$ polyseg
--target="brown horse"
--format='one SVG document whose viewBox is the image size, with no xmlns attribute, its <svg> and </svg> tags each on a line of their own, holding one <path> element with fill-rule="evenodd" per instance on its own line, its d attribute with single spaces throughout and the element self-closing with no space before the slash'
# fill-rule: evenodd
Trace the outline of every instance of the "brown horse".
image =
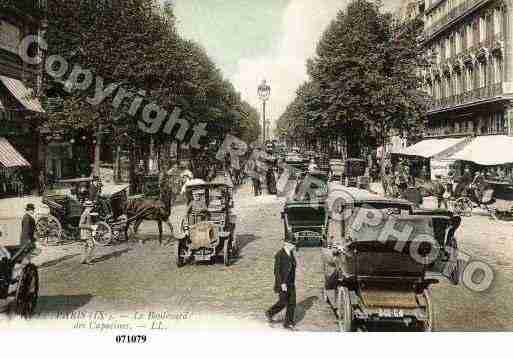
<svg viewBox="0 0 513 359">
<path fill-rule="evenodd" d="M 170 221 L 171 207 L 174 202 L 173 195 L 169 193 L 170 194 L 161 194 L 161 199 L 143 199 L 145 198 L 130 200 L 128 201 L 125 212 L 128 218 L 139 217 L 134 224 L 134 233 L 137 234 L 139 227 L 143 221 L 147 220 L 150 221 L 156 221 L 158 226 L 159 234 L 159 242 L 162 246 L 162 222 L 166 223 L 170 229 L 172 237 L 174 232 L 173 227 Z M 127 232 L 125 234 L 127 239 L 128 237 Z"/>
</svg>

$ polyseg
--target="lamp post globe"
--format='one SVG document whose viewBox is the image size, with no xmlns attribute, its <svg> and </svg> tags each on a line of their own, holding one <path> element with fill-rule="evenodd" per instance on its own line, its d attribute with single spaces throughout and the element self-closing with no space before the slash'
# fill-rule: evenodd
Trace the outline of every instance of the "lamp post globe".
<svg viewBox="0 0 513 359">
<path fill-rule="evenodd" d="M 260 85 L 258 87 L 257 93 L 259 98 L 262 102 L 263 107 L 262 116 L 262 121 L 263 139 L 262 143 L 265 143 L 266 139 L 266 119 L 265 117 L 266 113 L 265 108 L 266 103 L 269 99 L 271 91 L 270 87 L 267 83 L 265 79 L 264 79 Z"/>
</svg>

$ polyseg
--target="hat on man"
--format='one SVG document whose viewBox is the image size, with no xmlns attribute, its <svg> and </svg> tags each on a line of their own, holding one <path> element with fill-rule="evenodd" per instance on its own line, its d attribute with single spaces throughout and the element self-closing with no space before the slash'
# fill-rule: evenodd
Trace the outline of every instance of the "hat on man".
<svg viewBox="0 0 513 359">
<path fill-rule="evenodd" d="M 34 204 L 30 203 L 29 202 L 26 206 L 25 210 L 28 211 L 34 211 L 35 209 L 35 208 Z"/>
</svg>

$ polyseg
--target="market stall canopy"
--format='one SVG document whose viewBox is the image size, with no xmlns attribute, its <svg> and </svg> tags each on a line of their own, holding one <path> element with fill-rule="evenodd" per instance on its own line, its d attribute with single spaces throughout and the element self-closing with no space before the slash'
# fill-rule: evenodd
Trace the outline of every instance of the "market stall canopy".
<svg viewBox="0 0 513 359">
<path fill-rule="evenodd" d="M 467 140 L 466 138 L 446 138 L 444 139 L 430 139 L 424 140 L 414 145 L 410 146 L 406 148 L 392 153 L 409 156 L 415 156 L 427 158 L 430 158 L 448 150 L 452 147 L 456 146 L 463 142 Z"/>
<path fill-rule="evenodd" d="M 32 91 L 25 86 L 21 81 L 4 76 L 0 76 L 0 80 L 11 93 L 27 110 L 40 113 L 45 113 L 38 99 L 33 96 Z"/>
<path fill-rule="evenodd" d="M 4 138 L 0 137 L 0 164 L 4 167 L 8 168 L 19 167 L 30 167 L 29 162 Z"/>
<path fill-rule="evenodd" d="M 513 137 L 502 135 L 492 135 L 490 136 L 479 136 L 475 138 L 461 150 L 448 157 L 448 159 L 473 162 L 480 165 L 489 166 L 508 164 L 513 162 Z"/>
</svg>

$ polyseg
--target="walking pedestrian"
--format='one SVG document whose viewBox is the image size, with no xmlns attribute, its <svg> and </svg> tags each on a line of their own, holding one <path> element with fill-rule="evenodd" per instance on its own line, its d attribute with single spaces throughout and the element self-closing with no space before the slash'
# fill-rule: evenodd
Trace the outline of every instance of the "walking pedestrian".
<svg viewBox="0 0 513 359">
<path fill-rule="evenodd" d="M 90 265 L 92 264 L 91 259 L 94 249 L 95 245 L 93 237 L 93 218 L 92 220 L 94 203 L 89 200 L 84 203 L 85 208 L 80 218 L 79 225 L 80 233 L 80 237 L 82 241 L 84 241 L 83 257 L 81 263 Z"/>
<path fill-rule="evenodd" d="M 435 177 L 434 186 L 434 194 L 437 200 L 437 208 L 440 209 L 442 204 L 447 210 L 448 206 L 447 203 L 447 199 L 444 195 L 446 191 L 446 187 L 442 181 L 441 177 L 438 173 Z"/>
<path fill-rule="evenodd" d="M 38 178 L 39 186 L 39 195 L 42 196 L 43 196 L 46 191 L 46 179 L 45 172 L 44 170 L 40 170 Z"/>
<path fill-rule="evenodd" d="M 294 319 L 296 303 L 295 274 L 296 276 L 296 260 L 293 253 L 295 249 L 295 245 L 290 242 L 284 242 L 283 248 L 278 251 L 275 256 L 274 271 L 275 279 L 274 286 L 274 290 L 279 296 L 279 300 L 270 308 L 266 311 L 265 315 L 269 322 L 272 322 L 274 316 L 286 308 L 285 320 L 283 325 L 285 329 L 295 330 L 295 323 Z"/>
<path fill-rule="evenodd" d="M 26 211 L 22 219 L 21 227 L 20 244 L 22 246 L 29 244 L 35 244 L 36 221 L 35 220 L 35 205 L 29 202 L 26 206 L 25 211 Z"/>
</svg>

